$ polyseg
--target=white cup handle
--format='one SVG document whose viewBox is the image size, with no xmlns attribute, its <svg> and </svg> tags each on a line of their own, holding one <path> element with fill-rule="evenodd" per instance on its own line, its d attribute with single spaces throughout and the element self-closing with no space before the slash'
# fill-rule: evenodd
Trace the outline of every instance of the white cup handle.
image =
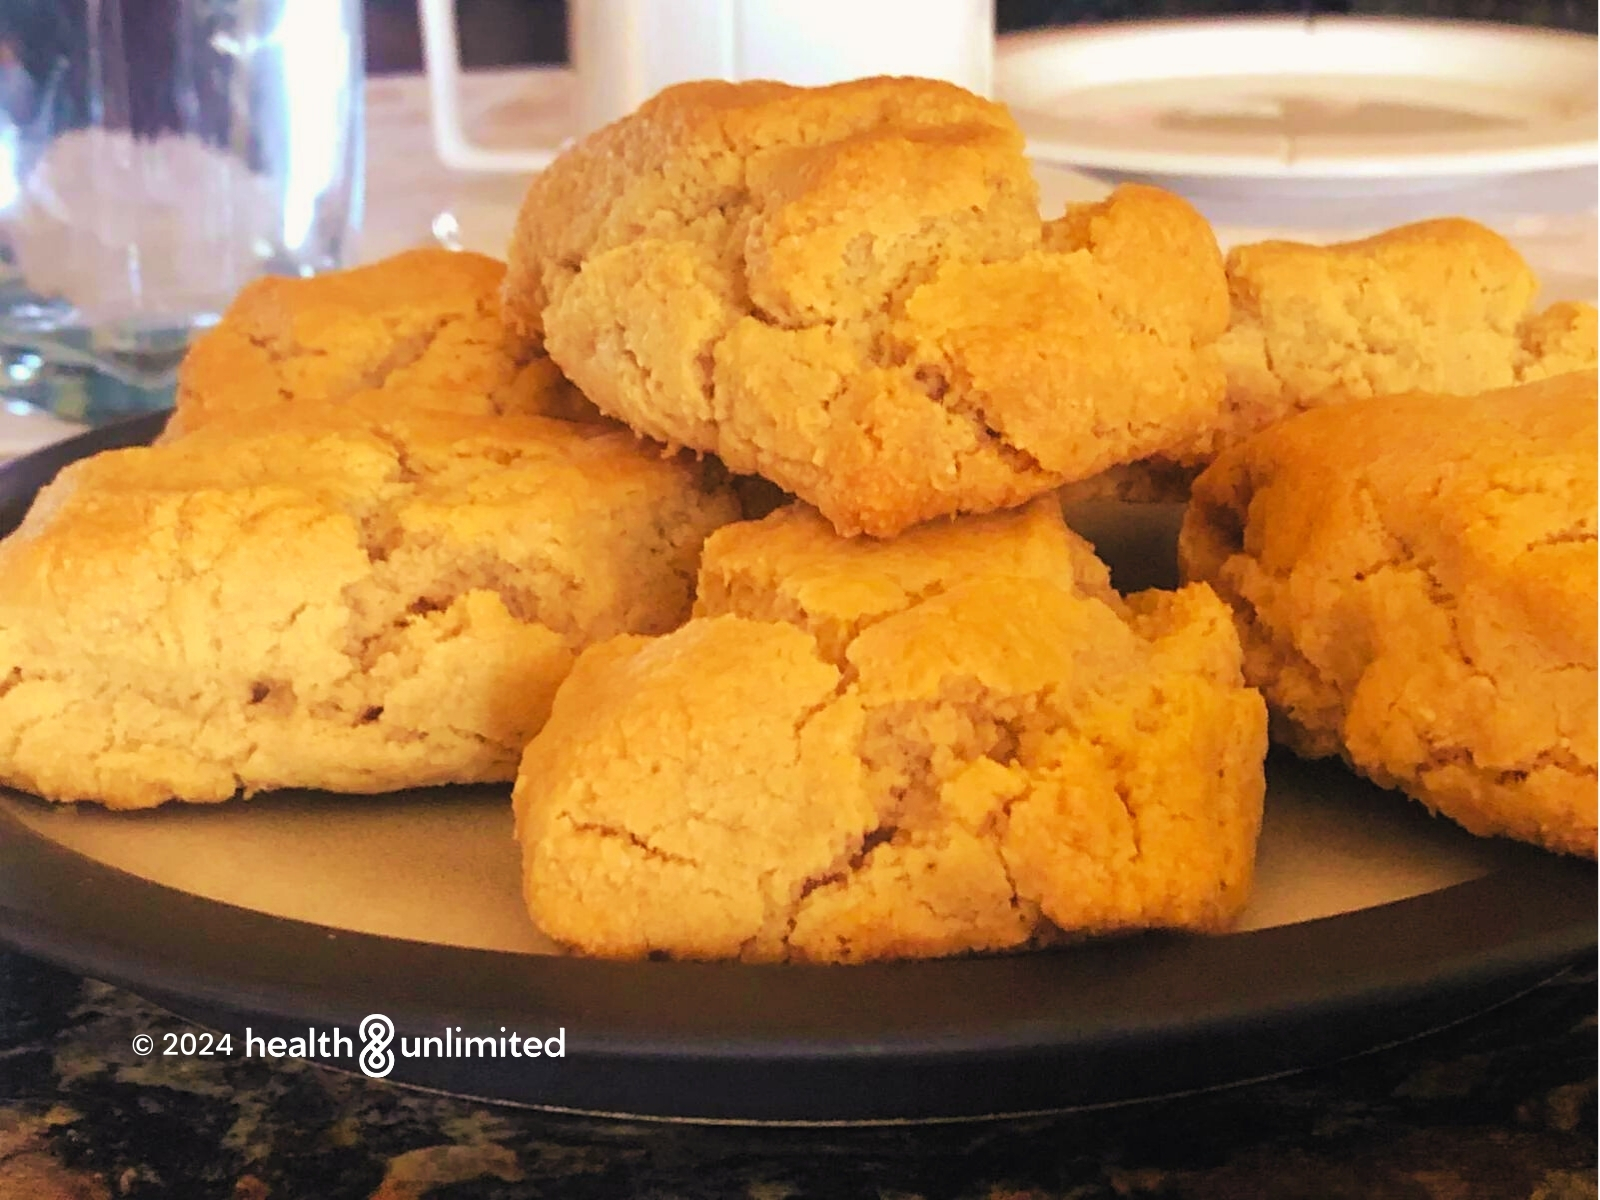
<svg viewBox="0 0 1600 1200">
<path fill-rule="evenodd" d="M 462 125 L 459 99 L 461 70 L 453 0 L 417 0 L 430 102 L 430 120 L 436 151 L 445 166 L 459 170 L 500 172 L 515 171 L 537 171 L 548 165 L 556 155 L 555 149 L 536 148 L 508 150 L 483 147 L 469 140 Z"/>
</svg>

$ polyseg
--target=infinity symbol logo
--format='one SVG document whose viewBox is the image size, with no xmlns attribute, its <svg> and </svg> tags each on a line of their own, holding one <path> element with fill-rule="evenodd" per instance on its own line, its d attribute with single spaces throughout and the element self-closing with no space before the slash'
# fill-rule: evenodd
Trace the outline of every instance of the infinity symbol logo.
<svg viewBox="0 0 1600 1200">
<path fill-rule="evenodd" d="M 384 1014 L 370 1014 L 361 1021 L 358 1032 L 364 1045 L 359 1059 L 361 1069 L 365 1075 L 375 1078 L 385 1077 L 392 1069 L 395 1061 L 394 1053 L 388 1049 L 394 1037 L 394 1023 Z"/>
</svg>

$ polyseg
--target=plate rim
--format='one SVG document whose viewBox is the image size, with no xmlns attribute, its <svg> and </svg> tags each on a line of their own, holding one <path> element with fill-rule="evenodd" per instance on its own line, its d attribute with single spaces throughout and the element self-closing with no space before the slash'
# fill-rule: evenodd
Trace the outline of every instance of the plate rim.
<svg viewBox="0 0 1600 1200">
<path fill-rule="evenodd" d="M 0 810 L 0 942 L 83 975 L 118 984 L 220 1031 L 294 1035 L 309 1026 L 354 1031 L 371 1011 L 388 1014 L 401 1034 L 427 1035 L 453 1024 L 473 1035 L 506 1026 L 540 1035 L 565 1028 L 571 1068 L 513 1072 L 500 1062 L 399 1063 L 390 1081 L 494 1100 L 587 1112 L 693 1120 L 882 1122 L 1015 1114 L 1135 1100 L 1303 1069 L 1424 1033 L 1509 998 L 1594 949 L 1595 864 L 1527 849 L 1527 872 L 1502 871 L 1411 898 L 1288 926 L 1210 937 L 1154 932 L 1017 955 L 853 966 L 611 961 L 454 947 L 331 928 L 195 896 L 77 855 Z M 441 1000 L 433 981 L 443 976 L 473 984 Z M 927 1002 L 910 1028 L 892 1002 Z M 1046 1075 L 1057 1064 L 1088 1077 L 1058 1081 Z M 967 1086 L 955 1095 L 931 1082 L 953 1078 Z M 1130 989 L 1155 1006 L 1123 1007 Z M 1390 926 L 1407 930 L 1401 941 L 1375 937 Z"/>
<path fill-rule="evenodd" d="M 1442 33 L 1454 36 L 1541 43 L 1594 57 L 1597 38 L 1575 31 L 1483 21 L 1318 14 L 1312 17 L 1244 15 L 1203 19 L 1134 20 L 1020 31 L 996 38 L 993 96 L 1009 107 L 1027 138 L 1028 153 L 1038 161 L 1087 170 L 1214 180 L 1222 178 L 1304 183 L 1389 179 L 1417 180 L 1510 175 L 1591 166 L 1600 161 L 1600 144 L 1595 135 L 1595 109 L 1575 114 L 1543 139 L 1491 148 L 1451 148 L 1379 152 L 1306 153 L 1292 158 L 1246 150 L 1235 153 L 1144 149 L 1054 136 L 1040 129 L 1040 115 L 1025 98 L 1007 94 L 1007 78 L 1033 58 L 1064 50 L 1076 54 L 1149 36 L 1169 37 L 1182 33 L 1205 39 L 1247 32 L 1304 38 L 1319 27 L 1343 35 L 1362 32 L 1413 37 Z"/>
<path fill-rule="evenodd" d="M 335 929 L 185 893 L 80 855 L 0 809 L 0 943 L 125 987 L 216 1028 L 243 1018 L 290 1037 L 307 1023 L 355 1027 L 368 1011 L 389 1014 L 401 1032 L 428 1033 L 453 1022 L 471 1031 L 508 1019 L 568 1029 L 573 1066 L 454 1060 L 399 1064 L 393 1082 L 539 1107 L 667 1119 L 779 1123 L 944 1120 L 1114 1103 L 1307 1067 L 1445 1024 L 1509 997 L 1595 947 L 1595 863 L 1515 847 L 1518 866 L 1411 898 L 1291 925 L 1212 937 L 1152 932 L 1017 955 L 849 966 L 607 961 L 448 946 Z M 0 467 L 0 513 L 16 512 L 65 464 L 97 450 L 146 443 L 165 425 L 160 412 L 90 431 Z M 441 1000 L 433 982 L 440 975 L 478 985 Z"/>
</svg>

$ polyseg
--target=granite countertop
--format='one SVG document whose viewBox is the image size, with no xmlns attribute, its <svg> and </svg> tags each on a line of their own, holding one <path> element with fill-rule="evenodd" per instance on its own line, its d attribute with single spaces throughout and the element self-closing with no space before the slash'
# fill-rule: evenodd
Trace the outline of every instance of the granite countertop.
<svg viewBox="0 0 1600 1200">
<path fill-rule="evenodd" d="M 1120 1200 L 1144 1197 L 1391 1200 L 1579 1200 L 1596 1194 L 1596 984 L 1592 960 L 1483 1015 L 1408 1043 L 1298 1074 L 1206 1093 L 1052 1116 L 928 1126 L 786 1129 L 647 1123 L 552 1114 L 415 1091 L 302 1063 L 137 1057 L 131 1037 L 187 1027 L 134 995 L 15 954 L 0 954 L 0 1197 L 57 1200 L 115 1197 L 358 1200 L 508 1200 L 513 1197 L 746 1197 L 757 1200 L 827 1197 Z"/>
</svg>

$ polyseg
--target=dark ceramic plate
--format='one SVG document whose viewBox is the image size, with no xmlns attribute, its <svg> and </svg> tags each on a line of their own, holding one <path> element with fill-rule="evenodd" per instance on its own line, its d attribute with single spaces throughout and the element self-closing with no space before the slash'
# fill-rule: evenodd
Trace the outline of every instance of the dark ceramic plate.
<svg viewBox="0 0 1600 1200">
<path fill-rule="evenodd" d="M 1011 957 L 844 968 L 662 963 L 621 964 L 459 947 L 341 930 L 237 907 L 149 882 L 59 846 L 0 804 L 0 938 L 21 950 L 140 992 L 199 1024 L 229 1034 L 237 1058 L 247 1029 L 259 1039 L 341 1029 L 360 1051 L 358 1028 L 366 1014 L 384 1013 L 405 1037 L 440 1036 L 446 1027 L 471 1035 L 564 1033 L 564 1057 L 395 1058 L 391 1080 L 504 1101 L 608 1113 L 743 1121 L 875 1121 L 1017 1113 L 1119 1101 L 1233 1082 L 1325 1062 L 1434 1029 L 1508 998 L 1595 948 L 1595 865 L 1511 846 L 1485 877 L 1337 916 L 1215 938 L 1148 934 Z M 157 415 L 89 433 L 0 469 L 0 533 L 15 527 L 35 492 L 67 462 L 98 450 L 147 442 L 162 426 Z M 1367 787 L 1338 767 L 1273 761 L 1268 778 L 1339 798 Z M 1171 569 L 1135 560 L 1116 564 L 1123 582 Z M 361 1066 L 351 1055 L 330 1061 L 350 1071 Z"/>
</svg>

